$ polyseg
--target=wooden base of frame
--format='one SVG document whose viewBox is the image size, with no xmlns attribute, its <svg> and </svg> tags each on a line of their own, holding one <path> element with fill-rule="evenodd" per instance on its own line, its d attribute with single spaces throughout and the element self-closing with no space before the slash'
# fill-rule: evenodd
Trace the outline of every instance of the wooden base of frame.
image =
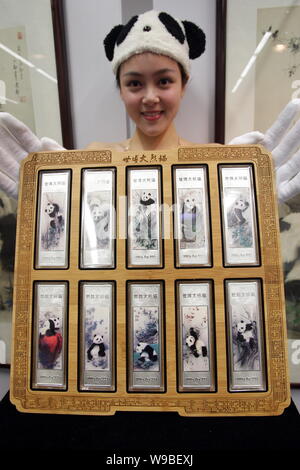
<svg viewBox="0 0 300 470">
<path fill-rule="evenodd" d="M 184 416 L 229 416 L 280 415 L 290 403 L 290 391 L 287 362 L 285 308 L 279 239 L 277 205 L 271 156 L 261 146 L 229 146 L 210 145 L 182 148 L 166 151 L 135 153 L 119 153 L 108 150 L 96 151 L 68 151 L 30 154 L 21 164 L 15 271 L 12 362 L 10 398 L 20 412 L 104 415 L 112 415 L 117 411 L 175 411 Z M 128 267 L 126 253 L 126 204 L 122 203 L 126 194 L 126 167 L 138 167 L 160 166 L 162 177 L 162 203 L 171 207 L 174 202 L 174 188 L 172 182 L 173 165 L 205 165 L 207 172 L 210 242 L 210 265 L 177 267 L 176 262 L 172 214 L 163 215 L 162 265 L 158 267 Z M 230 391 L 230 368 L 228 340 L 229 334 L 226 318 L 225 284 L 231 280 L 259 279 L 262 286 L 263 315 L 260 320 L 263 324 L 263 349 L 265 386 L 258 391 L 249 389 Z M 164 387 L 158 391 L 128 391 L 128 324 L 127 287 L 130 282 L 160 281 L 164 291 L 164 319 L 161 337 L 163 341 Z M 213 368 L 213 386 L 196 391 L 178 387 L 178 345 L 181 340 L 179 336 L 176 295 L 176 283 L 192 281 L 209 281 L 213 289 L 211 312 L 213 329 L 210 334 L 213 344 L 210 363 Z M 68 319 L 64 334 L 66 338 L 66 390 L 36 390 L 32 388 L 34 284 L 39 281 L 68 282 Z M 109 390 L 83 390 L 80 384 L 81 351 L 84 343 L 80 341 L 80 286 L 82 282 L 97 282 L 112 281 L 115 287 L 115 315 L 114 330 L 111 338 L 115 338 L 113 367 L 115 375 L 113 385 Z M 251 165 L 253 169 L 256 200 L 257 228 L 260 253 L 260 265 L 225 266 L 224 255 L 219 170 L 219 164 Z M 116 185 L 116 209 L 117 235 L 115 247 L 115 266 L 111 269 L 84 269 L 80 268 L 81 199 L 82 169 L 107 168 L 115 167 Z M 35 234 L 37 218 L 39 171 L 70 169 L 72 174 L 69 233 L 69 258 L 66 269 L 35 269 Z M 141 360 L 148 361 L 149 357 L 144 350 Z"/>
</svg>

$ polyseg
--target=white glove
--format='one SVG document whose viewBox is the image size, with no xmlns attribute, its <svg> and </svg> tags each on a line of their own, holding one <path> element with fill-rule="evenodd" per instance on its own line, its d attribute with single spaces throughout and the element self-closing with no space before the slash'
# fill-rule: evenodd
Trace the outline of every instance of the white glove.
<svg viewBox="0 0 300 470">
<path fill-rule="evenodd" d="M 41 139 L 34 135 L 32 131 L 23 123 L 8 113 L 0 112 L 0 188 L 9 196 L 17 199 L 18 195 L 18 185 L 20 161 L 32 152 L 47 151 L 66 150 L 52 139 L 45 137 Z"/>
<path fill-rule="evenodd" d="M 265 134 L 256 131 L 245 134 L 230 141 L 228 145 L 255 144 L 259 144 L 263 146 L 271 153 L 273 158 L 276 176 L 278 202 L 282 203 L 290 199 L 300 193 L 300 119 L 289 129 L 300 110 L 300 99 L 295 99 L 290 101 L 280 114 L 274 124 L 269 128 Z"/>
</svg>

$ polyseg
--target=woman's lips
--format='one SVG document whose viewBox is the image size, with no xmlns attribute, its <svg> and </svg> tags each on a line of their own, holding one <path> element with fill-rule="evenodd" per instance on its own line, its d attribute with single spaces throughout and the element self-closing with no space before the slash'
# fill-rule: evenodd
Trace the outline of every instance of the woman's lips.
<svg viewBox="0 0 300 470">
<path fill-rule="evenodd" d="M 163 113 L 163 111 L 150 111 L 148 112 L 143 112 L 141 113 L 144 118 L 149 121 L 154 121 L 159 120 Z"/>
</svg>

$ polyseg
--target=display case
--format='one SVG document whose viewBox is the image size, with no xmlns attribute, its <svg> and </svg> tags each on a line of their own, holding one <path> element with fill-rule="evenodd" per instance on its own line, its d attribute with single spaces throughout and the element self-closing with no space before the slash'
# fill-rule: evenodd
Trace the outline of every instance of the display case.
<svg viewBox="0 0 300 470">
<path fill-rule="evenodd" d="M 204 416 L 279 415 L 289 405 L 290 397 L 286 344 L 286 323 L 275 182 L 271 157 L 261 146 L 231 146 L 210 145 L 177 148 L 169 151 L 117 152 L 111 150 L 50 152 L 30 154 L 21 164 L 14 291 L 13 352 L 10 398 L 21 412 L 111 415 L 118 411 L 175 411 L 184 416 Z M 53 217 L 47 204 L 60 206 Z M 43 241 L 50 237 L 53 243 L 43 251 Z M 52 182 L 50 190 L 44 188 L 47 177 Z"/>
</svg>

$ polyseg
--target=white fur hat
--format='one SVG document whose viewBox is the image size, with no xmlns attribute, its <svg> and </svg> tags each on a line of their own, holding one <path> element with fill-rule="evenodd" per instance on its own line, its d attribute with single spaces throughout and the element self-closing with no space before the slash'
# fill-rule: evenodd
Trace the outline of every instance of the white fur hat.
<svg viewBox="0 0 300 470">
<path fill-rule="evenodd" d="M 164 12 L 159 12 L 152 10 L 137 16 L 132 17 L 126 25 L 118 25 L 114 27 L 106 37 L 104 41 L 104 45 L 107 58 L 111 61 L 114 73 L 116 73 L 121 63 L 128 59 L 133 55 L 147 51 L 168 56 L 181 64 L 188 76 L 190 72 L 190 59 L 194 59 L 200 56 L 205 50 L 205 35 L 201 29 L 195 24 L 188 21 L 181 21 Z"/>
</svg>

